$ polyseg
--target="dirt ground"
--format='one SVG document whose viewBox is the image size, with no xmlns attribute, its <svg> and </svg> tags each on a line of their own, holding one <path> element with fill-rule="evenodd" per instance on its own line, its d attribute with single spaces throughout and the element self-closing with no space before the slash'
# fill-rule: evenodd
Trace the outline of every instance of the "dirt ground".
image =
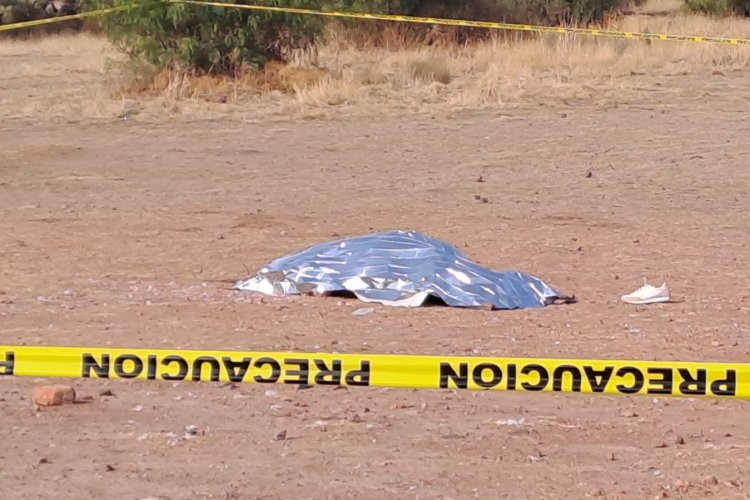
<svg viewBox="0 0 750 500">
<path fill-rule="evenodd" d="M 740 72 L 713 77 L 667 76 L 643 88 L 639 99 L 613 106 L 586 104 L 447 114 L 346 115 L 315 121 L 172 120 L 15 119 L 0 121 L 0 344 L 10 344 L 522 356 L 747 361 L 750 326 L 749 260 L 750 203 L 749 74 Z M 128 381 L 67 381 L 94 402 L 33 411 L 28 396 L 40 379 L 1 379 L 0 483 L 8 498 L 444 498 L 675 498 L 692 497 L 745 498 L 750 490 L 750 429 L 743 401 L 367 388 L 345 389 Z M 457 245 L 470 257 L 489 267 L 530 271 L 580 300 L 578 304 L 512 312 L 465 311 L 439 307 L 410 310 L 379 307 L 368 316 L 352 316 L 360 302 L 323 298 L 264 300 L 230 291 L 224 280 L 240 279 L 277 256 L 329 239 L 395 228 L 416 229 Z M 667 279 L 679 303 L 633 308 L 618 297 L 640 285 L 644 277 L 657 284 Z M 197 426 L 197 435 L 185 439 L 185 427 Z"/>
</svg>

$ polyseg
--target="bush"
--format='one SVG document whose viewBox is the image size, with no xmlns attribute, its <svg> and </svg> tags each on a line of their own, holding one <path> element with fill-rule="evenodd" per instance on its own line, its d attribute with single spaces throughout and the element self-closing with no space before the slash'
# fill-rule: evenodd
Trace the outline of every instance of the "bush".
<svg viewBox="0 0 750 500">
<path fill-rule="evenodd" d="M 583 25 L 604 21 L 608 13 L 643 0 L 474 0 L 463 2 L 452 0 L 338 0 L 331 3 L 330 8 L 355 11 L 401 14 L 405 15 L 486 21 L 499 21 L 513 23 L 548 25 L 569 24 Z M 460 43 L 487 38 L 493 32 L 488 29 L 442 26 L 437 29 L 429 25 L 419 25 L 402 25 L 401 32 L 410 40 L 421 40 L 429 44 L 436 43 Z M 382 26 L 372 26 L 377 24 L 370 21 L 355 21 L 342 23 L 352 29 L 354 38 L 361 39 L 363 35 L 371 43 L 379 44 Z"/>
<path fill-rule="evenodd" d="M 596 21 L 602 21 L 607 13 L 615 9 L 621 8 L 629 4 L 630 0 L 475 0 L 464 2 L 453 0 L 377 0 L 373 1 L 353 0 L 337 0 L 331 6 L 346 10 L 396 13 L 406 15 L 466 19 L 488 21 L 502 21 L 514 23 L 588 23 Z"/>
<path fill-rule="evenodd" d="M 685 5 L 689 11 L 718 16 L 733 15 L 750 16 L 750 0 L 685 0 Z"/>
<path fill-rule="evenodd" d="M 198 74 L 215 74 L 236 75 L 250 67 L 260 67 L 270 60 L 286 61 L 291 57 L 293 49 L 314 44 L 316 34 L 323 29 L 323 20 L 318 17 L 176 3 L 166 3 L 160 0 L 142 0 L 138 6 L 103 17 L 100 23 L 111 42 L 133 58 L 150 63 L 160 69 L 169 68 L 185 70 Z M 256 3 L 294 7 L 310 7 L 311 1 L 291 0 L 287 2 L 262 1 Z M 96 9 L 130 4 L 132 0 L 96 0 Z"/>
</svg>

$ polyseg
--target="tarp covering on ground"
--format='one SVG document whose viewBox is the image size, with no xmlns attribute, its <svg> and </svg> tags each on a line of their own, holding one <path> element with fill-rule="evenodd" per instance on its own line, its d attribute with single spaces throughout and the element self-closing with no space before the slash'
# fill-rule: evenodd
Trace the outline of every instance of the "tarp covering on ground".
<svg viewBox="0 0 750 500">
<path fill-rule="evenodd" d="M 493 271 L 471 261 L 456 248 L 446 243 L 417 232 L 395 230 L 323 243 L 277 259 L 260 269 L 256 275 L 236 283 L 234 289 L 258 292 L 268 295 L 323 294 L 350 292 L 363 301 L 398 306 L 417 307 L 423 305 L 430 296 L 438 298 L 449 306 L 473 308 L 514 309 L 543 307 L 559 301 L 572 302 L 575 298 L 560 293 L 538 278 L 518 271 Z"/>
</svg>

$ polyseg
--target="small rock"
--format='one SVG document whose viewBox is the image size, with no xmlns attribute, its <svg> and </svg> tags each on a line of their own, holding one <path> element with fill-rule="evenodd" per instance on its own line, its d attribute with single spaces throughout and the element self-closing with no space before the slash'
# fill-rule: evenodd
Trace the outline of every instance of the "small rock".
<svg viewBox="0 0 750 500">
<path fill-rule="evenodd" d="M 287 436 L 287 430 L 283 430 L 277 434 L 274 438 L 274 441 L 281 441 L 286 440 Z"/>
<path fill-rule="evenodd" d="M 683 437 L 681 436 L 677 436 L 675 442 L 679 445 L 685 445 L 686 443 Z"/>
<path fill-rule="evenodd" d="M 191 439 L 195 437 L 205 435 L 205 430 L 200 430 L 197 426 L 193 425 L 189 425 L 184 428 L 183 439 Z"/>
<path fill-rule="evenodd" d="M 710 475 L 706 475 L 701 479 L 701 483 L 705 486 L 710 486 L 717 485 L 719 480 L 715 477 L 717 476 Z"/>
<path fill-rule="evenodd" d="M 143 406 L 139 404 L 131 409 L 133 410 L 131 411 L 140 412 L 143 410 Z"/>
<path fill-rule="evenodd" d="M 112 397 L 116 396 L 112 392 L 112 391 L 108 389 L 100 392 L 99 391 L 99 396 L 104 397 Z"/>
<path fill-rule="evenodd" d="M 588 496 L 593 497 L 601 497 L 605 496 L 605 493 L 603 489 L 599 488 L 591 488 L 587 493 Z"/>
<path fill-rule="evenodd" d="M 685 493 L 688 489 L 690 486 L 690 482 L 678 479 L 674 481 L 673 486 L 675 490 L 681 493 Z"/>
<path fill-rule="evenodd" d="M 525 418 L 514 419 L 516 418 L 508 418 L 506 419 L 500 419 L 495 421 L 495 425 L 500 426 L 521 426 L 525 424 Z"/>
<path fill-rule="evenodd" d="M 480 175 L 476 180 L 476 182 L 481 183 L 485 182 L 485 181 L 482 175 Z"/>
<path fill-rule="evenodd" d="M 373 308 L 360 308 L 352 312 L 353 317 L 354 316 L 364 316 L 372 313 L 376 310 Z"/>
<path fill-rule="evenodd" d="M 110 472 L 115 470 L 115 467 L 111 465 L 107 464 L 105 467 L 106 471 Z"/>
<path fill-rule="evenodd" d="M 76 398 L 75 390 L 71 386 L 59 385 L 50 385 L 48 386 L 40 386 L 33 389 L 32 394 L 32 399 L 33 403 L 39 406 L 58 406 L 75 402 Z"/>
<path fill-rule="evenodd" d="M 593 175 L 592 171 L 590 170 L 588 170 L 585 175 L 586 178 L 591 178 Z"/>
</svg>

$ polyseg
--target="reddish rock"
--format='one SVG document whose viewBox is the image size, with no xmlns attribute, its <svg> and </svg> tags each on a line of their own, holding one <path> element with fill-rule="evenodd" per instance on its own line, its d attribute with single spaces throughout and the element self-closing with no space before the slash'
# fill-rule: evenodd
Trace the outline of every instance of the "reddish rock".
<svg viewBox="0 0 750 500">
<path fill-rule="evenodd" d="M 56 406 L 73 403 L 76 399 L 76 395 L 73 387 L 62 385 L 50 385 L 46 386 L 41 386 L 33 388 L 32 397 L 33 403 L 40 406 Z"/>
</svg>

